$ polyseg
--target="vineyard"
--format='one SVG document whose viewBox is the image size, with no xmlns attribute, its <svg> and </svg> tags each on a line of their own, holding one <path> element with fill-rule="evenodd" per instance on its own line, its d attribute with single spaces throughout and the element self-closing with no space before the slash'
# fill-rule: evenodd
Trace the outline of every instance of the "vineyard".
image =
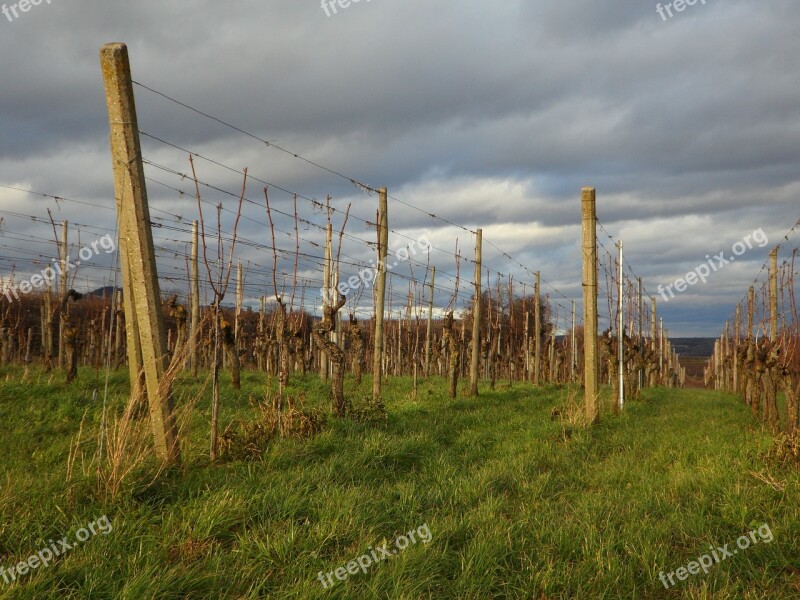
<svg viewBox="0 0 800 600">
<path fill-rule="evenodd" d="M 734 315 L 726 324 L 724 332 L 716 343 L 714 353 L 706 370 L 706 384 L 737 394 L 751 410 L 754 417 L 760 419 L 785 441 L 785 451 L 797 458 L 799 451 L 796 440 L 798 421 L 798 395 L 800 391 L 800 358 L 797 351 L 800 334 L 794 281 L 798 248 L 791 243 L 791 236 L 800 225 L 800 220 L 784 237 L 785 242 L 771 251 L 768 264 L 764 265 L 743 300 L 737 304 Z M 779 398 L 782 393 L 785 404 L 779 405 Z M 784 253 L 784 261 L 779 261 L 780 253 Z"/>
<path fill-rule="evenodd" d="M 41 268 L 41 274 L 20 282 L 12 271 L 2 299 L 2 364 L 40 365 L 48 371 L 63 371 L 67 384 L 74 380 L 79 365 L 108 372 L 126 365 L 134 383 L 130 405 L 148 402 L 158 451 L 176 461 L 180 451 L 174 437 L 174 408 L 165 373 L 212 371 L 214 402 L 209 456 L 216 459 L 221 405 L 219 374 L 228 371 L 233 389 L 239 389 L 242 372 L 257 372 L 280 383 L 274 406 L 279 418 L 284 404 L 282 393 L 296 374 L 316 373 L 330 385 L 331 412 L 342 418 L 354 407 L 344 390 L 344 375 L 373 379 L 371 405 L 381 406 L 381 385 L 386 376 L 412 376 L 415 395 L 420 377 L 446 377 L 451 399 L 463 391 L 476 397 L 479 382 L 550 384 L 580 383 L 588 363 L 598 376 L 587 396 L 587 419 L 596 421 L 597 380 L 612 386 L 615 398 L 635 398 L 644 386 L 683 386 L 686 376 L 656 310 L 656 304 L 594 212 L 594 190 L 584 190 L 594 258 L 587 274 L 596 292 L 588 301 L 566 297 L 530 265 L 525 265 L 482 235 L 482 229 L 457 224 L 271 143 L 129 78 L 125 90 L 108 90 L 113 154 L 119 145 L 135 154 L 142 138 L 152 141 L 135 170 L 127 156 L 115 156 L 117 188 L 122 195 L 114 205 L 96 207 L 119 212 L 114 231 L 92 224 L 55 222 L 50 207 L 46 217 L 4 212 L 4 220 L 23 219 L 41 223 L 42 235 L 33 241 L 54 251 L 52 260 L 44 253 L 13 263 L 28 272 Z M 114 128 L 116 122 L 137 124 L 137 115 L 117 111 L 133 109 L 135 86 L 206 121 L 211 120 L 352 185 L 364 193 L 363 207 L 337 206 L 330 194 L 323 202 L 286 189 L 134 127 Z M 407 230 L 391 228 L 391 205 L 426 214 L 433 226 L 415 237 Z M 169 188 L 186 212 L 149 211 L 145 187 Z M 242 180 L 239 188 L 225 189 L 200 178 L 203 168 L 226 169 Z M 237 229 L 244 219 L 264 230 L 261 240 L 245 238 Z M 583 322 L 588 309 L 603 333 L 585 341 Z M 41 193 L 62 211 L 79 200 Z M 112 256 L 121 266 L 90 264 L 104 254 Z M 119 49 L 107 49 L 103 60 L 118 60 Z M 117 83 L 129 67 L 106 78 Z M 79 250 L 68 243 L 74 229 Z M 165 163 L 186 164 L 184 172 Z M 461 233 L 453 239 L 446 236 L 451 229 Z M 597 240 L 597 227 L 608 241 Z M 87 294 L 74 291 L 79 282 Z"/>
<path fill-rule="evenodd" d="M 33 549 L 29 527 L 43 540 L 78 523 L 70 514 L 106 513 L 115 529 L 88 539 L 56 568 L 0 581 L 1 597 L 237 597 L 433 598 L 679 597 L 659 576 L 716 542 L 728 541 L 770 520 L 775 541 L 762 539 L 741 564 L 733 561 L 686 585 L 687 597 L 789 598 L 798 591 L 800 327 L 795 299 L 796 225 L 775 248 L 715 344 L 711 360 L 678 355 L 660 311 L 658 294 L 646 288 L 622 242 L 602 220 L 603 200 L 592 186 L 575 191 L 572 263 L 583 265 L 580 296 L 554 265 L 533 263 L 468 215 L 426 198 L 404 197 L 235 125 L 234 117 L 207 111 L 204 104 L 133 79 L 126 45 L 110 44 L 101 49 L 115 194 L 107 203 L 4 184 L 0 188 L 29 201 L 28 214 L 0 208 L 0 378 L 1 427 L 7 479 L 0 490 L 0 566 L 17 562 Z M 260 165 L 243 166 L 191 142 L 195 135 L 148 129 L 149 112 L 136 110 L 141 98 L 150 110 L 166 111 L 193 133 L 224 129 L 234 145 L 256 145 L 264 156 Z M 328 181 L 329 190 L 281 186 L 281 169 Z M 399 544 L 386 567 L 366 551 L 395 535 Z M 360 554 L 373 557 L 346 581 L 333 572 Z M 80 223 L 70 212 L 88 208 L 96 220 Z"/>
</svg>

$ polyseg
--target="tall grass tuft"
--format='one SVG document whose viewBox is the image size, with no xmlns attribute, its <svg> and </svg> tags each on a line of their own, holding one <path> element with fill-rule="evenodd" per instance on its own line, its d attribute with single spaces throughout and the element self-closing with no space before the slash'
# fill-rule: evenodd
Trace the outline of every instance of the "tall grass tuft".
<svg viewBox="0 0 800 600">
<path fill-rule="evenodd" d="M 143 398 L 141 393 L 131 393 L 121 412 L 108 418 L 103 414 L 97 435 L 84 437 L 83 419 L 74 440 L 71 444 L 67 464 L 67 484 L 75 481 L 75 463 L 80 461 L 80 476 L 85 482 L 94 479 L 97 496 L 104 501 L 115 502 L 123 492 L 141 486 L 148 487 L 158 480 L 164 471 L 165 465 L 155 457 L 149 418 L 141 418 Z M 188 339 L 174 352 L 160 384 L 162 393 L 172 393 L 174 382 L 182 371 L 190 350 Z M 207 380 L 197 393 L 182 396 L 175 414 L 180 441 L 186 433 L 195 407 L 208 384 Z M 87 453 L 92 457 L 87 460 Z"/>
</svg>

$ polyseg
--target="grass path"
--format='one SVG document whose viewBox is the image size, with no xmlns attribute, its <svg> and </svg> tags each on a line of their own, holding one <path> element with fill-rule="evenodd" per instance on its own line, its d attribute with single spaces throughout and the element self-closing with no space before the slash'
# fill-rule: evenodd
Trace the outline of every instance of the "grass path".
<svg viewBox="0 0 800 600">
<path fill-rule="evenodd" d="M 339 421 L 314 439 L 275 442 L 260 461 L 208 465 L 203 457 L 207 436 L 208 398 L 201 400 L 185 453 L 188 465 L 153 484 L 136 478 L 116 502 L 103 501 L 90 480 L 64 485 L 67 449 L 86 410 L 85 429 L 96 429 L 100 413 L 90 401 L 93 381 L 82 371 L 78 392 L 45 381 L 21 383 L 11 375 L 0 386 L 0 519 L 0 566 L 8 567 L 41 549 L 47 540 L 69 535 L 104 514 L 111 518 L 113 532 L 97 535 L 11 586 L 0 579 L 0 598 L 329 598 L 471 598 L 743 598 L 800 598 L 800 471 L 780 471 L 766 465 L 759 454 L 769 446 L 769 437 L 755 427 L 744 407 L 725 394 L 700 390 L 648 390 L 643 401 L 629 403 L 623 416 L 607 415 L 594 431 L 570 430 L 550 418 L 552 408 L 566 403 L 567 389 L 522 387 L 482 392 L 480 399 L 446 399 L 444 382 L 423 383 L 418 401 L 412 400 L 407 379 L 390 380 L 387 389 L 388 424 L 380 425 Z M 767 523 L 772 542 L 757 534 L 752 546 L 667 590 L 658 578 L 709 552 L 709 545 L 734 547 L 738 537 Z M 385 545 L 398 553 L 324 589 L 319 577 Z M 225 417 L 252 415 L 247 397 L 261 394 L 261 378 L 248 373 L 241 394 L 224 394 Z M 295 383 L 312 404 L 325 393 L 314 377 Z M 418 540 L 399 551 L 394 540 L 413 530 Z M 126 387 L 122 376 L 115 376 L 111 389 L 121 395 Z M 768 472 L 779 484 L 770 486 L 751 474 Z M 365 388 L 349 392 L 357 398 L 367 392 Z"/>
</svg>

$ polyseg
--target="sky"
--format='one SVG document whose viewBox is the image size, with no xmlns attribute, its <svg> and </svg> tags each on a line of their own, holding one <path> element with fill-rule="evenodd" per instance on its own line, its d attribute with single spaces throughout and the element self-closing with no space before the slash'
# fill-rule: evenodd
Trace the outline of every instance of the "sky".
<svg viewBox="0 0 800 600">
<path fill-rule="evenodd" d="M 216 229 L 216 204 L 223 204 L 221 229 L 231 234 L 243 177 L 235 170 L 249 169 L 235 255 L 244 262 L 246 304 L 273 293 L 271 238 L 264 191 L 267 186 L 280 254 L 278 288 L 291 288 L 295 246 L 294 193 L 298 194 L 299 276 L 308 283 L 303 302 L 318 305 L 326 197 L 330 194 L 335 238 L 351 205 L 341 252 L 342 281 L 357 274 L 374 254 L 376 194 L 352 182 L 388 188 L 391 253 L 419 240 L 432 246 L 395 270 L 391 299 L 394 312 L 404 306 L 410 280 L 425 281 L 428 265 L 437 267 L 436 308 L 468 303 L 475 228 L 484 230 L 484 260 L 492 285 L 513 275 L 516 294 L 528 291 L 537 270 L 563 317 L 571 299 L 581 300 L 581 187 L 596 187 L 600 240 L 608 250 L 623 239 L 627 264 L 644 282 L 672 336 L 716 336 L 763 266 L 770 249 L 783 241 L 782 259 L 798 241 L 782 239 L 799 218 L 800 167 L 800 17 L 795 0 L 701 0 L 679 12 L 672 4 L 639 0 L 575 1 L 368 0 L 324 6 L 313 0 L 131 2 L 76 0 L 45 0 L 23 13 L 16 2 L 5 2 L 0 29 L 0 276 L 23 280 L 56 256 L 50 220 L 69 220 L 71 252 L 115 230 L 114 193 L 99 48 L 110 41 L 128 44 L 134 86 L 162 290 L 185 293 L 187 240 L 198 209 L 187 150 L 193 153 L 209 239 Z M 727 254 L 749 235 L 759 243 L 665 303 L 659 291 L 721 252 Z M 98 252 L 73 273 L 76 290 L 113 282 L 113 255 Z M 347 297 L 366 304 L 371 288 L 362 282 Z M 457 246 L 462 254 L 458 299 L 454 298 Z M 216 244 L 207 239 L 212 275 L 216 274 Z M 212 120 L 159 94 L 219 119 Z M 420 283 L 410 291 L 421 299 Z"/>
</svg>

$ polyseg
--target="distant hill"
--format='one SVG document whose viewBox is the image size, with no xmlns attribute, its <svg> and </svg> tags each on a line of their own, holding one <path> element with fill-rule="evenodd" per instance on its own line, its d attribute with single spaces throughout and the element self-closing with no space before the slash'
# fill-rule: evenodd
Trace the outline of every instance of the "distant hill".
<svg viewBox="0 0 800 600">
<path fill-rule="evenodd" d="M 670 341 L 673 347 L 680 356 L 710 357 L 713 353 L 715 338 L 672 338 L 671 336 Z"/>
<path fill-rule="evenodd" d="M 105 286 L 84 294 L 84 298 L 85 297 L 111 298 L 113 296 L 115 289 L 113 286 Z M 121 292 L 121 288 L 116 288 Z"/>
</svg>

